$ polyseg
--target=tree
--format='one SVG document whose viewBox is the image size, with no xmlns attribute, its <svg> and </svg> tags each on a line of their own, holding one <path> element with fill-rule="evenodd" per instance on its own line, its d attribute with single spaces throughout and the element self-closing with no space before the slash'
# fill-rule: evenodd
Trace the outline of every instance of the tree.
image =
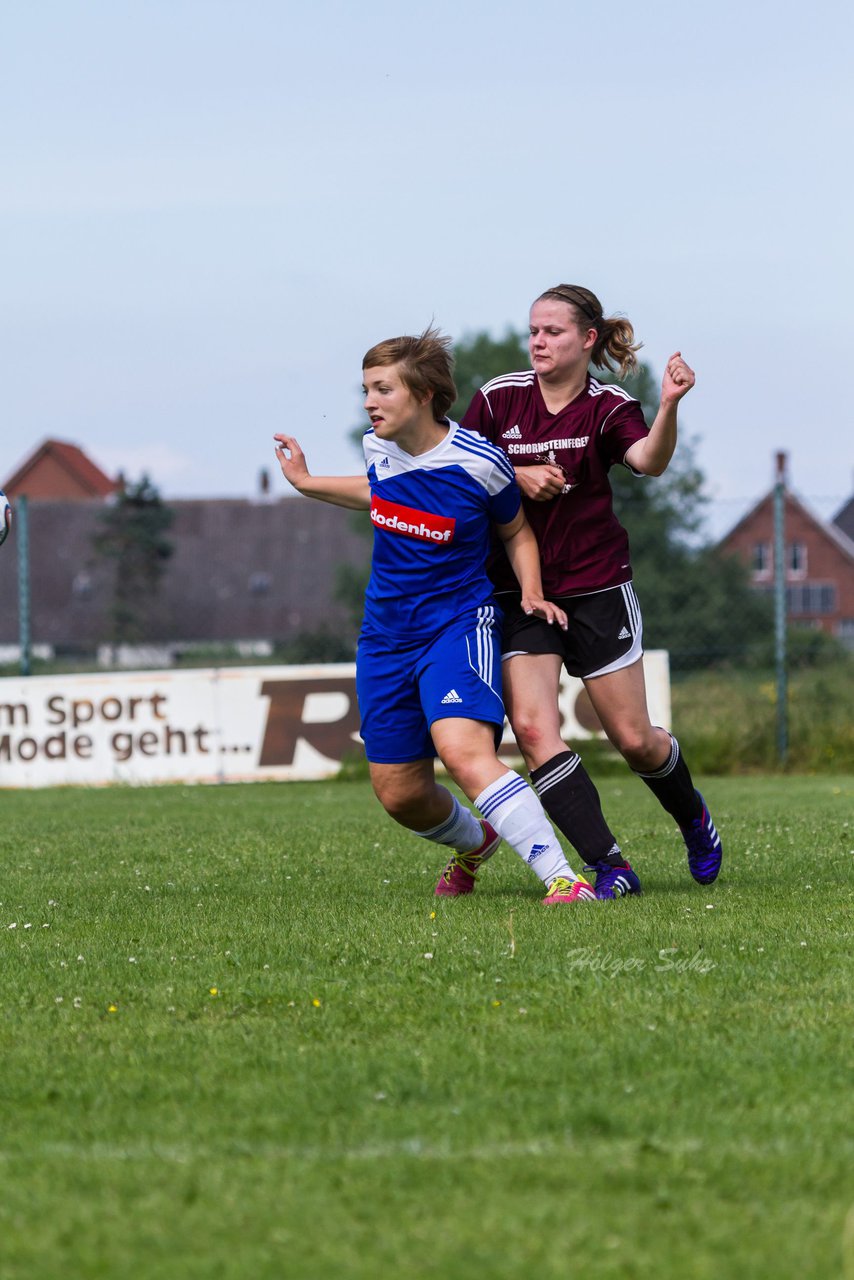
<svg viewBox="0 0 854 1280">
<path fill-rule="evenodd" d="M 458 393 L 458 397 L 451 409 L 450 417 L 458 422 L 477 390 L 490 380 L 500 375 L 530 368 L 527 341 L 524 336 L 508 328 L 502 338 L 494 339 L 485 331 L 464 336 L 454 347 L 454 378 Z"/>
<path fill-rule="evenodd" d="M 158 491 L 146 474 L 137 483 L 122 486 L 117 498 L 100 519 L 100 528 L 93 538 L 94 549 L 99 556 L 113 564 L 113 590 L 110 611 L 110 640 L 114 646 L 144 637 L 146 618 L 168 560 L 175 550 L 165 536 L 173 521 L 174 514 L 163 502 Z"/>
</svg>

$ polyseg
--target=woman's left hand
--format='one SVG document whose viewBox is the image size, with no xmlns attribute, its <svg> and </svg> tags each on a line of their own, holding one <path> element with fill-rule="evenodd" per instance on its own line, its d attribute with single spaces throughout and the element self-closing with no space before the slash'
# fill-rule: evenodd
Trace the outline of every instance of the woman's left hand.
<svg viewBox="0 0 854 1280">
<path fill-rule="evenodd" d="M 522 609 L 528 615 L 535 615 L 542 618 L 551 624 L 557 623 L 563 631 L 568 629 L 568 621 L 566 613 L 554 603 L 544 600 L 541 596 L 523 595 L 521 602 Z"/>
<path fill-rule="evenodd" d="M 681 353 L 677 351 L 668 360 L 662 384 L 662 402 L 676 403 L 695 385 L 695 373 L 682 358 Z"/>
</svg>

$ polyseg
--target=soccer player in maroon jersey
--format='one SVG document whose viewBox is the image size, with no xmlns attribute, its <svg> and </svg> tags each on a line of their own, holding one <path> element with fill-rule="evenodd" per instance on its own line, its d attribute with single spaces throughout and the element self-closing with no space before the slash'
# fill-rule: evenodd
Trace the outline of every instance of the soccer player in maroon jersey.
<svg viewBox="0 0 854 1280">
<path fill-rule="evenodd" d="M 544 595 L 566 610 L 570 628 L 562 633 L 521 612 L 506 559 L 499 550 L 492 565 L 497 599 L 505 613 L 503 677 L 507 711 L 534 784 L 552 821 L 591 861 L 587 869 L 596 873 L 597 898 L 640 892 L 640 884 L 603 818 L 596 789 L 577 756 L 561 739 L 558 694 L 561 666 L 583 681 L 605 733 L 678 824 L 685 842 L 691 874 L 698 883 L 709 884 L 719 875 L 722 844 L 703 799 L 695 787 L 675 736 L 649 722 L 643 671 L 641 612 L 632 586 L 628 536 L 614 513 L 608 471 L 620 463 L 639 476 L 663 474 L 677 446 L 677 403 L 694 386 L 695 376 L 678 351 L 667 360 L 658 412 L 651 428 L 646 426 L 639 403 L 619 386 L 600 383 L 588 369 L 617 367 L 623 377 L 638 366 L 632 324 L 623 317 L 605 318 L 598 298 L 588 288 L 562 284 L 546 290 L 531 306 L 529 347 L 532 369 L 495 378 L 476 393 L 461 422 L 503 449 L 512 463 L 541 555 Z"/>
</svg>

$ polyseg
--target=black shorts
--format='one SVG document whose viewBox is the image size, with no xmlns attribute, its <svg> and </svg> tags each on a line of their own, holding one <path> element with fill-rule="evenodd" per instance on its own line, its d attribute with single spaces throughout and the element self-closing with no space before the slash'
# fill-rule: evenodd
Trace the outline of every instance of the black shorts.
<svg viewBox="0 0 854 1280">
<path fill-rule="evenodd" d="M 589 594 L 551 599 L 567 613 L 568 628 L 566 632 L 540 618 L 526 615 L 520 607 L 521 593 L 502 592 L 495 597 L 505 614 L 502 644 L 502 660 L 521 654 L 554 654 L 560 656 L 567 671 L 572 676 L 582 678 L 594 677 L 629 666 L 642 656 L 642 620 L 638 602 L 631 582 L 621 586 Z"/>
</svg>

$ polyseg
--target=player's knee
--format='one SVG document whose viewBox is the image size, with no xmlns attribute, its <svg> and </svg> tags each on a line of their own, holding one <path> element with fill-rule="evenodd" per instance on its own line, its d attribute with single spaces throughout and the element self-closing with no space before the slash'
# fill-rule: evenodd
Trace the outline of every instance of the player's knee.
<svg viewBox="0 0 854 1280">
<path fill-rule="evenodd" d="M 491 753 L 473 752 L 465 746 L 454 746 L 443 750 L 441 754 L 442 764 L 460 788 L 469 795 L 473 789 L 476 792 L 482 789 L 481 782 L 484 772 L 484 760 L 491 763 Z"/>
<path fill-rule="evenodd" d="M 399 824 L 409 828 L 418 828 L 427 798 L 418 791 L 411 788 L 402 788 L 396 784 L 374 784 L 374 790 L 378 800 L 388 815 Z"/>
<path fill-rule="evenodd" d="M 404 812 L 408 803 L 406 795 L 396 786 L 375 783 L 373 788 L 376 797 L 386 812 L 391 817 L 397 819 L 398 814 Z"/>
<path fill-rule="evenodd" d="M 439 756 L 443 765 L 449 772 L 454 773 L 464 764 L 467 758 L 473 754 L 467 741 L 464 742 L 446 735 L 438 746 Z"/>
<path fill-rule="evenodd" d="M 619 730 L 612 738 L 613 743 L 617 748 L 631 767 L 635 769 L 641 769 L 648 766 L 650 758 L 656 755 L 656 741 L 653 734 L 632 726 L 628 726 Z"/>
<path fill-rule="evenodd" d="M 412 826 L 412 816 L 413 806 L 409 800 L 402 797 L 390 795 L 383 795 L 378 797 L 386 813 L 395 821 L 401 825 L 408 827 Z"/>
<path fill-rule="evenodd" d="M 525 756 L 537 756 L 540 748 L 546 736 L 542 724 L 542 720 L 525 711 L 514 716 L 512 723 L 513 732 L 518 746 Z"/>
</svg>

